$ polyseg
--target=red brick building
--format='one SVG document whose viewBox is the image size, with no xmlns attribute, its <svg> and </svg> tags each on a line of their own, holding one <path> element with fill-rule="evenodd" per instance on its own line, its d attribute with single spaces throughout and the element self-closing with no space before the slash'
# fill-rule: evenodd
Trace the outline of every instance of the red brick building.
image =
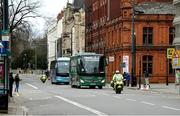
<svg viewBox="0 0 180 116">
<path fill-rule="evenodd" d="M 107 72 L 107 81 L 111 80 L 113 72 L 118 69 L 122 72 L 126 71 L 131 74 L 132 64 L 132 16 L 132 10 L 133 6 L 131 0 L 85 0 L 86 18 L 86 51 L 89 51 L 99 53 L 103 53 L 109 58 L 109 61 L 106 72 Z M 135 0 L 134 4 L 135 14 L 135 25 L 136 51 L 136 70 L 135 72 L 137 81 L 139 77 L 143 77 L 143 71 L 148 70 L 151 82 L 166 82 L 168 77 L 168 82 L 174 82 L 174 72 L 172 68 L 171 61 L 166 59 L 166 48 L 173 47 L 172 44 L 174 37 L 174 28 L 172 24 L 174 16 L 174 7 L 172 3 L 173 0 Z"/>
</svg>

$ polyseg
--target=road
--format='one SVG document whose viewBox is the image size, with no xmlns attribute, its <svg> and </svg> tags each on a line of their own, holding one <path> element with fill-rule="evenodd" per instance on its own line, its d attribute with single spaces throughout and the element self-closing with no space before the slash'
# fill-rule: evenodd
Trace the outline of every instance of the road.
<svg viewBox="0 0 180 116">
<path fill-rule="evenodd" d="M 21 107 L 27 114 L 32 115 L 180 115 L 180 97 L 176 95 L 165 94 L 153 92 L 136 90 L 133 90 L 125 88 L 122 94 L 117 94 L 111 89 L 113 88 L 105 87 L 102 89 L 87 89 L 89 88 L 78 89 L 72 88 L 68 85 L 52 85 L 49 80 L 45 83 L 42 83 L 36 75 L 22 75 L 21 77 L 22 79 L 20 87 L 19 94 L 13 94 L 16 99 Z"/>
</svg>

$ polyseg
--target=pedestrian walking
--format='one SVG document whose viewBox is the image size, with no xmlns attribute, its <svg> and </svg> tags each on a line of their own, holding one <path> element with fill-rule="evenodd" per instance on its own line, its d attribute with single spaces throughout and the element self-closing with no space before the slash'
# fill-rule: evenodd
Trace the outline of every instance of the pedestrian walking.
<svg viewBox="0 0 180 116">
<path fill-rule="evenodd" d="M 147 87 L 145 88 L 150 87 L 149 80 L 149 74 L 147 70 L 145 70 L 144 73 L 145 83 L 145 87 Z"/>
<path fill-rule="evenodd" d="M 130 77 L 129 73 L 124 72 L 123 76 L 124 76 L 125 80 L 125 84 L 128 88 L 130 81 Z"/>
<path fill-rule="evenodd" d="M 14 80 L 15 82 L 15 90 L 13 91 L 18 92 L 19 88 L 19 83 L 20 81 L 19 74 L 17 73 Z"/>
<path fill-rule="evenodd" d="M 10 97 L 14 97 L 12 96 L 13 86 L 14 80 L 12 71 L 9 75 L 9 93 Z"/>
</svg>

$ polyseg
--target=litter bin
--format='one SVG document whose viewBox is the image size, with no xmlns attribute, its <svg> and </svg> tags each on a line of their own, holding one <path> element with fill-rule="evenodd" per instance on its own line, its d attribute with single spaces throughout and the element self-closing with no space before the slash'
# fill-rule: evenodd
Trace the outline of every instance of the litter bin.
<svg viewBox="0 0 180 116">
<path fill-rule="evenodd" d="M 0 91 L 0 113 L 8 113 L 8 94 L 4 94 L 7 93 L 9 92 L 1 92 L 2 91 L 6 91 L 1 89 Z"/>
</svg>

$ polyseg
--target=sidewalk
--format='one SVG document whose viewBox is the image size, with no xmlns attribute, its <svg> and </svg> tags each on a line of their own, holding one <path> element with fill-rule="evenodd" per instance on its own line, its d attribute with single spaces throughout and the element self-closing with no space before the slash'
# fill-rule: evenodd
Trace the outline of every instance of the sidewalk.
<svg viewBox="0 0 180 116">
<path fill-rule="evenodd" d="M 25 111 L 24 113 L 23 108 L 18 104 L 20 104 L 18 99 L 17 96 L 14 95 L 14 97 L 9 97 L 8 111 L 8 114 L 4 113 L 0 113 L 0 115 L 4 116 L 3 115 L 5 116 L 10 115 L 17 115 L 26 116 Z"/>
<path fill-rule="evenodd" d="M 170 83 L 168 86 L 165 84 L 150 84 L 150 88 L 148 90 L 146 89 L 140 89 L 140 90 L 144 91 L 142 90 L 146 91 L 144 90 L 149 91 L 162 93 L 171 94 L 179 95 L 179 85 L 175 86 L 175 84 L 174 83 Z M 138 84 L 137 87 L 128 87 L 128 89 L 135 89 L 135 90 L 139 89 L 139 86 Z"/>
</svg>

